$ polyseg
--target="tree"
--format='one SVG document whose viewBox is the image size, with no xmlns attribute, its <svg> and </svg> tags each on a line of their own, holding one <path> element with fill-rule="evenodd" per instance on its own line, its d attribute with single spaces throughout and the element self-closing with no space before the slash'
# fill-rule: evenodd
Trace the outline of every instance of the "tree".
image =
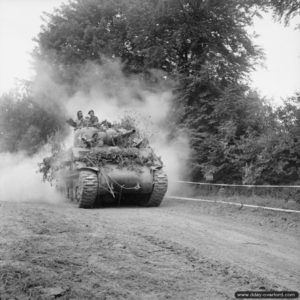
<svg viewBox="0 0 300 300">
<path fill-rule="evenodd" d="M 232 129 L 230 140 L 234 141 L 251 127 L 242 116 L 254 111 L 247 102 L 252 98 L 246 96 L 249 90 L 244 83 L 255 62 L 261 57 L 261 53 L 252 42 L 245 27 L 252 23 L 252 15 L 256 13 L 249 0 L 242 3 L 236 0 L 221 1 L 169 0 L 130 0 L 101 0 L 77 0 L 68 5 L 64 5 L 52 15 L 47 14 L 47 20 L 37 39 L 36 58 L 50 61 L 55 70 L 55 78 L 77 88 L 81 66 L 90 61 L 101 64 L 105 57 L 122 59 L 125 74 L 139 73 L 146 77 L 150 75 L 153 68 L 163 70 L 162 74 L 177 81 L 175 106 L 179 117 L 175 123 L 189 130 L 192 146 L 198 158 L 193 159 L 193 164 L 201 165 L 200 169 L 193 168 L 195 174 L 202 174 L 203 166 L 222 162 L 222 148 L 219 139 L 224 132 Z M 211 148 L 218 149 L 216 160 L 206 154 Z M 252 122 L 253 118 L 247 118 Z M 210 139 L 211 145 L 207 145 Z"/>
<path fill-rule="evenodd" d="M 299 95 L 290 98 L 286 101 L 285 105 L 277 109 L 271 116 L 272 121 L 259 135 L 255 136 L 250 139 L 242 140 L 239 146 L 243 151 L 245 159 L 245 163 L 243 167 L 243 182 L 250 184 L 262 184 L 266 183 L 273 184 L 290 184 L 299 183 L 300 175 L 299 169 L 300 165 L 300 143 L 299 100 Z"/>
<path fill-rule="evenodd" d="M 103 56 L 113 57 L 120 57 L 125 64 L 127 72 L 146 72 L 152 68 L 162 69 L 169 74 L 192 76 L 209 73 L 211 79 L 222 77 L 223 81 L 242 78 L 251 66 L 251 59 L 256 57 L 258 53 L 245 30 L 245 26 L 251 24 L 251 16 L 250 12 L 241 13 L 240 1 L 230 0 L 225 2 L 215 1 L 170 0 L 158 1 L 145 0 L 141 1 L 133 0 L 129 1 L 121 0 L 89 0 L 85 1 L 77 0 L 68 5 L 64 5 L 52 15 L 48 14 L 46 22 L 37 38 L 38 46 L 36 53 L 37 57 L 51 62 L 59 68 L 61 77 L 67 79 L 77 66 L 88 60 L 100 63 Z"/>
<path fill-rule="evenodd" d="M 53 79 L 67 84 L 73 92 L 78 88 L 78 78 L 86 63 L 91 61 L 100 65 L 108 58 L 122 60 L 124 74 L 139 74 L 149 81 L 152 69 L 162 70 L 159 80 L 168 77 L 176 81 L 172 121 L 174 125 L 188 130 L 194 154 L 190 162 L 193 178 L 201 178 L 207 173 L 213 173 L 216 181 L 236 181 L 251 180 L 255 182 L 264 176 L 264 180 L 269 180 L 271 172 L 267 173 L 268 158 L 262 162 L 257 160 L 256 156 L 266 157 L 279 138 L 280 126 L 271 110 L 247 85 L 248 73 L 262 57 L 262 53 L 254 44 L 246 29 L 252 22 L 254 15 L 258 15 L 260 10 L 272 9 L 277 16 L 288 21 L 299 9 L 298 2 L 294 0 L 243 0 L 229 0 L 225 1 L 210 0 L 73 0 L 69 5 L 63 5 L 52 14 L 47 14 L 41 31 L 37 38 L 35 57 L 39 60 L 50 62 L 54 69 Z M 248 170 L 261 164 L 261 172 L 254 175 Z M 270 131 L 273 138 L 267 139 Z M 269 149 L 266 153 L 264 148 Z"/>
<path fill-rule="evenodd" d="M 266 6 L 270 7 L 274 12 L 275 16 L 276 16 L 280 19 L 278 20 L 284 19 L 286 26 L 290 21 L 291 19 L 297 16 L 299 16 L 300 12 L 300 2 L 297 0 L 264 0 Z"/>
<path fill-rule="evenodd" d="M 38 104 L 38 102 L 33 99 L 28 95 L 27 96 L 23 95 L 16 98 L 16 94 L 8 94 L 1 97 L 0 102 L 0 152 L 11 152 L 24 151 L 31 155 L 37 152 L 47 141 L 48 137 L 52 135 L 57 131 L 65 132 L 65 121 L 61 114 L 58 113 L 60 109 L 55 110 L 51 110 Z"/>
</svg>

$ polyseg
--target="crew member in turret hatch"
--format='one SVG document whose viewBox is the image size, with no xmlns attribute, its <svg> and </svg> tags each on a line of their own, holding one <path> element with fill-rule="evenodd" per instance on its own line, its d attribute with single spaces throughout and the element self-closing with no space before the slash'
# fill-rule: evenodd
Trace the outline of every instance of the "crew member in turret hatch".
<svg viewBox="0 0 300 300">
<path fill-rule="evenodd" d="M 91 109 L 88 113 L 89 117 L 90 116 L 89 120 L 89 124 L 90 126 L 94 126 L 98 124 L 99 122 L 98 117 L 94 115 L 94 111 L 92 110 Z"/>
<path fill-rule="evenodd" d="M 75 121 L 71 118 L 66 121 L 70 126 L 74 127 L 74 131 L 75 130 L 79 128 L 82 128 L 84 125 L 84 121 L 82 111 L 78 111 L 77 114 L 77 119 Z"/>
<path fill-rule="evenodd" d="M 80 109 L 77 113 L 76 128 L 80 128 L 83 127 L 84 120 L 83 118 L 83 114 L 81 110 Z"/>
</svg>

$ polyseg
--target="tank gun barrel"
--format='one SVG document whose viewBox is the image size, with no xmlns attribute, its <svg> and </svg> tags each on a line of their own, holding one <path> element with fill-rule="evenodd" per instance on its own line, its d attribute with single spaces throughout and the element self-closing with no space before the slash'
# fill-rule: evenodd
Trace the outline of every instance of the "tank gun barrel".
<svg viewBox="0 0 300 300">
<path fill-rule="evenodd" d="M 136 130 L 134 129 L 130 130 L 121 132 L 112 131 L 107 131 L 104 140 L 104 144 L 111 145 L 118 145 L 122 138 L 125 138 L 136 132 Z"/>
<path fill-rule="evenodd" d="M 120 138 L 127 137 L 136 132 L 136 130 L 134 129 L 127 131 L 123 133 L 120 133 L 113 137 L 116 138 Z"/>
</svg>

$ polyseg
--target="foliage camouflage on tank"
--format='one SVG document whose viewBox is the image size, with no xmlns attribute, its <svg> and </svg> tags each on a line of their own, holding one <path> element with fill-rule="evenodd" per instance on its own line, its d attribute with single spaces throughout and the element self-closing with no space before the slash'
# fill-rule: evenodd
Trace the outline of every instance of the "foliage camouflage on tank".
<svg viewBox="0 0 300 300">
<path fill-rule="evenodd" d="M 52 143 L 52 156 L 46 158 L 38 165 L 45 181 L 55 182 L 59 189 L 72 201 L 77 202 L 79 207 L 88 208 L 98 205 L 117 204 L 124 203 L 145 206 L 160 206 L 167 189 L 168 183 L 167 176 L 163 169 L 163 164 L 160 157 L 155 154 L 148 141 L 135 127 L 133 119 L 125 118 L 120 122 L 109 126 L 105 125 L 101 126 L 89 126 L 78 128 L 74 131 L 74 140 L 73 147 L 65 151 L 58 143 Z"/>
</svg>

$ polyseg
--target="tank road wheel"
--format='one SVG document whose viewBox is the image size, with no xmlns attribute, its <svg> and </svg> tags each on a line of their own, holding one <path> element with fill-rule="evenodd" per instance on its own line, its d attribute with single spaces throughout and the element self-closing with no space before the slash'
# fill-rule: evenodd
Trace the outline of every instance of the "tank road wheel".
<svg viewBox="0 0 300 300">
<path fill-rule="evenodd" d="M 156 170 L 154 171 L 153 180 L 153 188 L 152 193 L 151 193 L 149 198 L 141 203 L 142 206 L 152 207 L 156 207 L 160 205 L 167 191 L 168 186 L 168 182 L 167 175 L 161 168 L 160 170 Z"/>
<path fill-rule="evenodd" d="M 78 184 L 75 191 L 76 195 L 76 199 L 79 204 L 80 209 L 81 208 L 89 208 L 93 207 L 94 204 L 97 197 L 98 187 L 98 178 L 96 173 L 92 171 L 86 170 L 82 171 L 80 171 L 79 177 Z"/>
</svg>

